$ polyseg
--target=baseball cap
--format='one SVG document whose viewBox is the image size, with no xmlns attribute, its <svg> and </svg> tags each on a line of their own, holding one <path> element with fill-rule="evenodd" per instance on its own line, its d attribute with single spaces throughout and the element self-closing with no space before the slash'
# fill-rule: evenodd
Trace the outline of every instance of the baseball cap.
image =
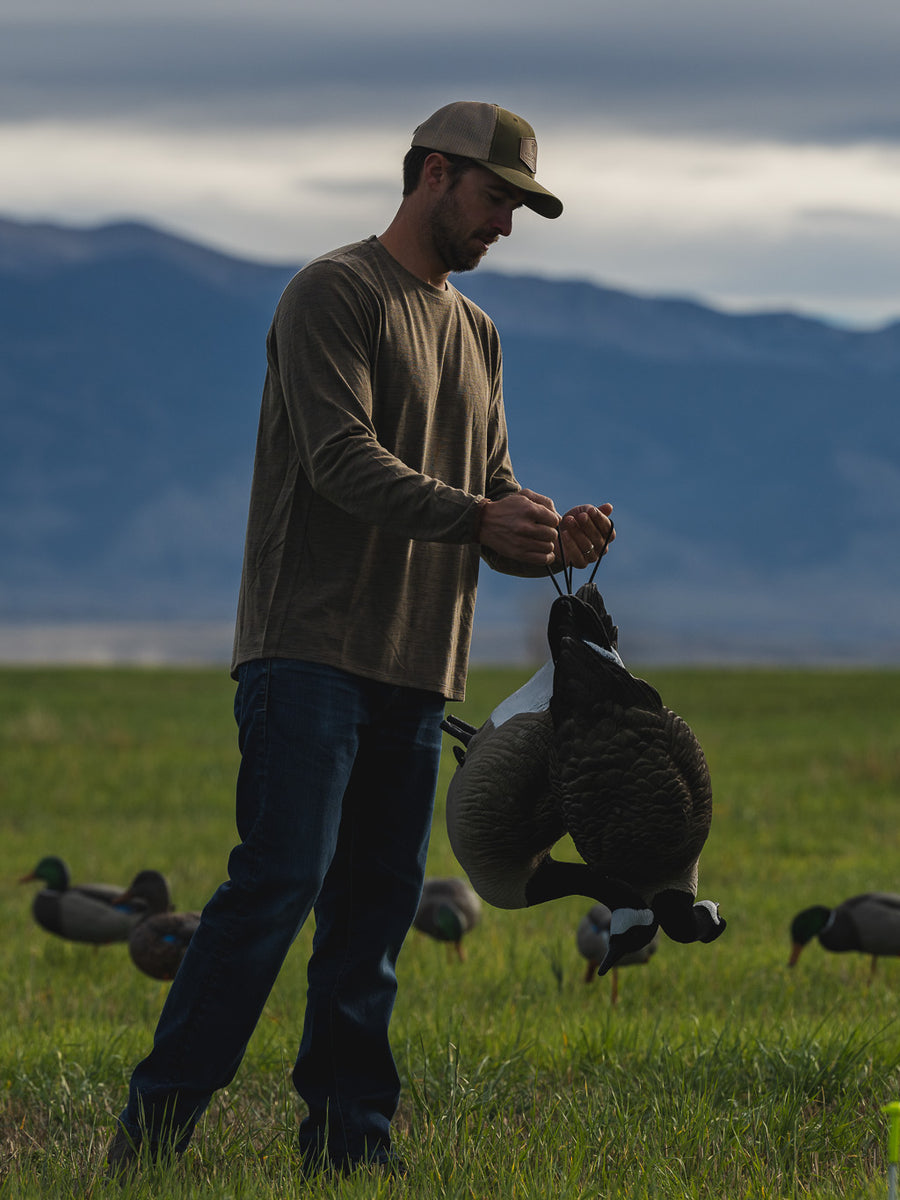
<svg viewBox="0 0 900 1200">
<path fill-rule="evenodd" d="M 564 207 L 559 199 L 536 182 L 537 142 L 532 126 L 519 116 L 495 104 L 459 100 L 441 108 L 415 129 L 411 145 L 469 158 L 525 192 L 524 204 L 546 218 L 557 218 Z"/>
</svg>

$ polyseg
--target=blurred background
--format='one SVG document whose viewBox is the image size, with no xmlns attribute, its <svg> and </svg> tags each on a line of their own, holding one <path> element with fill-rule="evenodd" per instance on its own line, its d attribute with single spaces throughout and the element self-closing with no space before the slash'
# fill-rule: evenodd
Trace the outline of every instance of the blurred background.
<svg viewBox="0 0 900 1200">
<path fill-rule="evenodd" d="M 566 204 L 558 222 L 523 212 L 477 273 L 454 280 L 493 315 L 503 336 L 512 449 L 520 480 L 566 505 L 613 500 L 620 539 L 597 577 L 630 654 L 655 661 L 900 662 L 900 419 L 900 131 L 897 62 L 900 9 L 884 0 L 769 2 L 561 0 L 558 4 L 420 6 L 410 3 L 313 5 L 263 0 L 251 6 L 222 0 L 88 1 L 6 0 L 0 15 L 0 423 L 8 463 L 0 489 L 0 661 L 228 661 L 268 320 L 289 275 L 317 252 L 384 230 L 400 198 L 400 165 L 415 124 L 456 98 L 493 100 L 530 120 L 538 134 L 538 175 Z M 511 585 L 484 572 L 474 653 L 477 660 L 527 661 L 541 656 L 545 613 L 555 593 L 548 581 Z"/>
</svg>

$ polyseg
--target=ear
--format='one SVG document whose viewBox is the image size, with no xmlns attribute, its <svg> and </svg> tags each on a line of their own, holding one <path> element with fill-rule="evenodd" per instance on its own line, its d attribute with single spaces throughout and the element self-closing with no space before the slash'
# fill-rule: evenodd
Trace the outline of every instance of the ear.
<svg viewBox="0 0 900 1200">
<path fill-rule="evenodd" d="M 438 152 L 431 152 L 424 161 L 419 182 L 431 191 L 440 191 L 446 184 L 449 177 L 448 170 L 449 164 L 444 156 Z"/>
</svg>

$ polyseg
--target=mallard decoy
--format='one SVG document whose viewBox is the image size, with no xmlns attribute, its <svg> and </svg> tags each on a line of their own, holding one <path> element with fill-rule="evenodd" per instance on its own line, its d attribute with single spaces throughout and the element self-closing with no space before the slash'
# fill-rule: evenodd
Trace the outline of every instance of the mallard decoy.
<svg viewBox="0 0 900 1200">
<path fill-rule="evenodd" d="M 695 901 L 699 855 L 711 825 L 711 789 L 705 756 L 686 722 L 664 706 L 656 689 L 628 672 L 617 652 L 617 631 L 594 584 L 589 582 L 575 595 L 561 593 L 552 606 L 548 625 L 551 659 L 525 685 L 499 705 L 479 729 L 450 716 L 442 727 L 466 746 L 454 749 L 458 764 L 447 793 L 447 826 L 453 851 L 482 899 L 501 907 L 522 907 L 567 895 L 583 895 L 612 908 L 610 946 L 598 972 L 603 975 L 622 956 L 652 941 L 660 925 L 676 942 L 712 941 L 726 929 L 715 902 Z M 582 863 L 556 861 L 549 852 L 565 832 L 571 834 Z"/>
<path fill-rule="evenodd" d="M 591 907 L 587 914 L 580 921 L 576 931 L 576 942 L 579 953 L 588 961 L 584 979 L 585 984 L 591 982 L 608 951 L 612 913 L 606 905 L 598 903 Z M 618 999 L 618 970 L 620 966 L 646 964 L 658 949 L 659 936 L 658 931 L 651 941 L 632 953 L 623 955 L 611 969 L 611 1005 L 616 1006 Z"/>
<path fill-rule="evenodd" d="M 437 940 L 449 943 L 460 961 L 464 961 L 463 937 L 477 925 L 481 916 L 482 905 L 479 896 L 466 880 L 456 877 L 434 877 L 425 880 L 422 895 L 413 924 L 416 929 Z"/>
<path fill-rule="evenodd" d="M 871 956 L 869 983 L 875 973 L 879 957 L 900 956 L 900 894 L 881 892 L 870 892 L 851 897 L 834 908 L 818 905 L 809 907 L 797 913 L 791 922 L 790 931 L 792 947 L 788 965 L 794 967 L 804 947 L 815 936 L 826 950 L 833 952 L 857 951 Z"/>
<path fill-rule="evenodd" d="M 659 925 L 675 942 L 713 941 L 726 927 L 713 901 L 696 902 L 699 856 L 711 828 L 712 792 L 707 762 L 698 740 L 686 722 L 664 704 L 655 688 L 627 671 L 617 651 L 617 631 L 594 584 L 588 582 L 574 595 L 559 595 L 551 610 L 548 633 L 555 668 L 550 710 L 554 725 L 550 769 L 554 793 L 567 829 L 579 853 L 595 871 L 634 893 L 630 904 L 613 904 L 608 954 L 599 969 L 602 975 L 621 956 L 651 941 Z"/>
<path fill-rule="evenodd" d="M 123 900 L 123 888 L 119 885 L 96 883 L 72 885 L 68 865 L 58 856 L 45 856 L 33 870 L 18 881 L 23 883 L 39 879 L 47 885 L 35 895 L 32 905 L 33 916 L 39 925 L 47 931 L 70 941 L 98 944 L 126 941 L 134 925 L 150 911 L 145 899 Z M 168 890 L 163 877 L 159 876 L 167 898 Z"/>
<path fill-rule="evenodd" d="M 156 979 L 166 981 L 173 979 L 200 920 L 200 912 L 172 912 L 167 885 L 164 894 L 160 885 L 166 883 L 156 872 L 146 871 L 139 874 L 128 889 L 119 898 L 120 902 L 142 904 L 146 906 L 146 915 L 135 924 L 128 937 L 128 948 L 132 960 L 141 971 Z M 160 907 L 165 897 L 165 908 Z"/>
</svg>

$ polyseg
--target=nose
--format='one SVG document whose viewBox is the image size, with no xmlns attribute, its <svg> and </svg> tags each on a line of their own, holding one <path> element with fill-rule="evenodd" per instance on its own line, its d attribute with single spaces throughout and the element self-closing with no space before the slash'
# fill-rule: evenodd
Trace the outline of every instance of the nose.
<svg viewBox="0 0 900 1200">
<path fill-rule="evenodd" d="M 505 208 L 498 210 L 496 216 L 495 227 L 499 235 L 506 237 L 510 235 L 512 228 L 512 216 L 513 212 L 512 208 Z"/>
</svg>

